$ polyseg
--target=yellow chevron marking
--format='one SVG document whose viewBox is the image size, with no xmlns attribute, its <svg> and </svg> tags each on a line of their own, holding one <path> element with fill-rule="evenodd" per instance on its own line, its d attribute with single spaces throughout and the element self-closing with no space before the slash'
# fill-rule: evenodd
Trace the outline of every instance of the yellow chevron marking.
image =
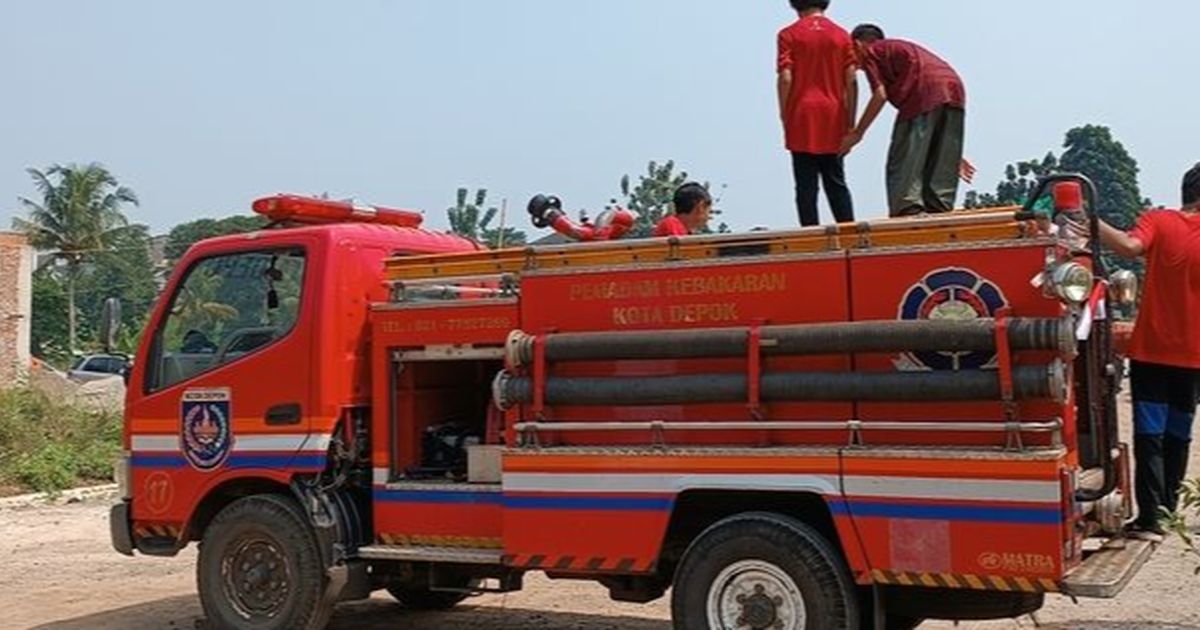
<svg viewBox="0 0 1200 630">
<path fill-rule="evenodd" d="M 1006 591 L 1007 592 L 1012 590 L 1011 586 L 1007 582 L 1004 578 L 994 577 L 990 577 L 989 579 L 991 583 L 996 590 Z"/>
<path fill-rule="evenodd" d="M 908 575 L 904 573 L 898 573 L 894 575 L 896 582 L 903 585 L 910 586 L 914 585 L 912 581 Z"/>
<path fill-rule="evenodd" d="M 945 581 L 950 588 L 960 588 L 963 586 L 959 580 L 958 576 L 951 574 L 942 573 L 938 575 Z"/>
<path fill-rule="evenodd" d="M 925 586 L 933 588 L 937 588 L 938 584 L 931 574 L 919 574 L 919 579 L 921 583 Z"/>
<path fill-rule="evenodd" d="M 1056 582 L 1052 580 L 1045 578 L 1041 578 L 1039 581 L 1043 589 L 1047 592 L 1058 592 L 1059 588 Z"/>
<path fill-rule="evenodd" d="M 972 589 L 979 590 L 987 590 L 987 586 L 976 575 L 963 575 L 963 578 Z"/>
<path fill-rule="evenodd" d="M 878 583 L 882 583 L 886 584 L 891 582 L 888 576 L 884 571 L 876 569 L 871 571 L 871 576 L 873 581 Z"/>
<path fill-rule="evenodd" d="M 1014 579 L 1020 590 L 1028 592 L 1035 592 L 1036 590 L 1034 586 L 1027 578 L 1022 577 L 1018 577 Z"/>
<path fill-rule="evenodd" d="M 446 547 L 484 549 L 503 549 L 503 540 L 498 538 L 485 538 L 450 536 L 429 536 L 413 535 L 381 534 L 380 538 L 388 545 L 397 546 L 413 546 Z"/>
</svg>

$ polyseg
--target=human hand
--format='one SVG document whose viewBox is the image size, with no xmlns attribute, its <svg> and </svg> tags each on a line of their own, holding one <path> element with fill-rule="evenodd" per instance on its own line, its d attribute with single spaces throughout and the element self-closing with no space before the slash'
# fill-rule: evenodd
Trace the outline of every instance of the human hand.
<svg viewBox="0 0 1200 630">
<path fill-rule="evenodd" d="M 861 133 L 857 131 L 850 131 L 844 138 L 840 150 L 840 155 L 844 156 L 850 153 L 854 147 L 858 145 L 862 141 L 863 137 Z"/>
<path fill-rule="evenodd" d="M 967 184 L 972 184 L 975 175 L 977 171 L 976 167 L 968 160 L 964 158 L 960 161 L 959 173 L 960 179 Z"/>
</svg>

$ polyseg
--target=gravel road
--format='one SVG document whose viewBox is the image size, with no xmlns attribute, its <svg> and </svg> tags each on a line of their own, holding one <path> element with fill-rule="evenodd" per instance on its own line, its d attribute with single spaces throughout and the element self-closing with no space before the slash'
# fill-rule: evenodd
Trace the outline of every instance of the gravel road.
<svg viewBox="0 0 1200 630">
<path fill-rule="evenodd" d="M 116 554 L 109 545 L 106 502 L 88 501 L 69 505 L 0 510 L 0 628 L 36 628 L 46 630 L 155 630 L 194 627 L 202 612 L 195 591 L 195 547 L 172 559 L 129 558 Z M 517 594 L 475 597 L 449 613 L 416 614 L 403 611 L 385 595 L 338 607 L 330 630 L 479 630 L 669 630 L 669 603 L 666 598 L 645 606 L 610 602 L 605 589 L 591 583 L 555 582 L 536 574 L 527 577 L 525 590 Z M 1184 555 L 1181 544 L 1169 540 L 1117 600 L 1082 600 L 1078 605 L 1058 596 L 1050 597 L 1037 618 L 961 625 L 962 630 L 997 630 L 1040 627 L 1058 630 L 1200 630 L 1200 576 L 1192 574 L 1200 560 Z M 1129 399 L 1122 395 L 1123 435 L 1129 435 Z M 956 626 L 947 623 L 926 623 L 922 630 L 948 630 Z M 1191 472 L 1200 474 L 1200 450 L 1192 452 Z"/>
</svg>

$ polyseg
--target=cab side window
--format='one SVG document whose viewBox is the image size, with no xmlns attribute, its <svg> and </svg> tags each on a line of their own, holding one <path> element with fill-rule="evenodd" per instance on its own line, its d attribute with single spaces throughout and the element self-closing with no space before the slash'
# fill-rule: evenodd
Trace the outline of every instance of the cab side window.
<svg viewBox="0 0 1200 630">
<path fill-rule="evenodd" d="M 168 313 L 157 329 L 147 389 L 154 391 L 180 383 L 257 351 L 286 336 L 292 329 L 299 314 L 305 266 L 305 255 L 302 249 L 240 253 L 203 259 L 193 264 L 173 296 Z"/>
</svg>

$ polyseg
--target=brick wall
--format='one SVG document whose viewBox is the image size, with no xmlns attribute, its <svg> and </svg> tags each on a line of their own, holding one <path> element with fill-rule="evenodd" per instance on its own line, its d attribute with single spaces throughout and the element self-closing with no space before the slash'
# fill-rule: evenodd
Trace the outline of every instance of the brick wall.
<svg viewBox="0 0 1200 630">
<path fill-rule="evenodd" d="M 34 253 L 23 235 L 0 232 L 0 388 L 24 380 L 30 365 L 30 331 L 32 296 L 31 276 L 34 257 Z"/>
</svg>

